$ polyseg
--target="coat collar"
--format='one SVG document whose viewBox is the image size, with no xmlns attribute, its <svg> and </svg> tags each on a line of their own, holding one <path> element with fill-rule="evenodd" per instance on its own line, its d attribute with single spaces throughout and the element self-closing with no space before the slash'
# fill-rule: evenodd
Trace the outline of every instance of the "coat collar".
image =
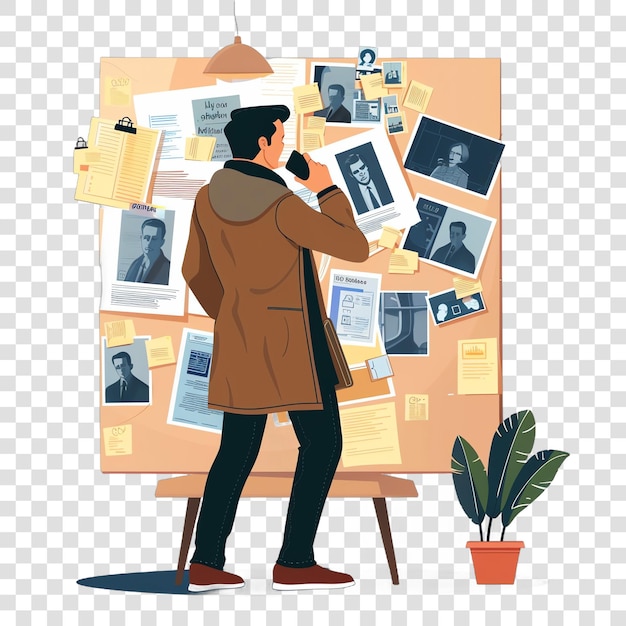
<svg viewBox="0 0 626 626">
<path fill-rule="evenodd" d="M 224 169 L 232 169 L 240 172 L 244 174 L 261 178 L 280 184 L 285 187 L 287 186 L 284 180 L 272 170 L 251 161 L 237 160 L 229 160 L 224 165 Z"/>
</svg>

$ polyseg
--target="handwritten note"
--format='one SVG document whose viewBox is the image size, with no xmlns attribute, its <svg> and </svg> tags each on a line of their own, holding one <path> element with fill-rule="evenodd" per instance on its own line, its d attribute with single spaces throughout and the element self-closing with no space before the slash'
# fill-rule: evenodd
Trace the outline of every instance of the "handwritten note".
<svg viewBox="0 0 626 626">
<path fill-rule="evenodd" d="M 402 249 L 398 249 L 390 255 L 388 273 L 393 274 L 412 274 L 418 270 L 419 256 L 417 252 Z"/>
<path fill-rule="evenodd" d="M 425 112 L 434 88 L 422 84 L 413 80 L 409 85 L 403 102 L 403 106 L 420 112 Z"/>
<path fill-rule="evenodd" d="M 129 319 L 130 320 L 118 320 L 105 323 L 106 346 L 109 348 L 132 344 L 136 335 L 133 321 Z"/>
<path fill-rule="evenodd" d="M 381 73 L 374 73 L 376 74 L 361 75 L 360 79 L 364 94 L 366 100 L 375 100 L 378 98 L 383 97 L 388 95 L 388 90 L 383 85 L 383 78 Z"/>
<path fill-rule="evenodd" d="M 214 136 L 208 137 L 202 137 L 195 136 L 186 138 L 185 151 L 185 160 L 204 161 L 211 161 L 216 145 L 216 139 Z"/>
<path fill-rule="evenodd" d="M 145 341 L 148 363 L 149 368 L 175 363 L 176 361 L 172 343 L 171 336 L 165 336 Z"/>
<path fill-rule="evenodd" d="M 405 421 L 429 420 L 429 411 L 428 394 L 405 394 Z"/>
<path fill-rule="evenodd" d="M 303 114 L 315 112 L 324 108 L 318 86 L 315 82 L 312 84 L 295 87 L 293 89 L 294 106 L 296 114 Z"/>
<path fill-rule="evenodd" d="M 106 76 L 103 81 L 105 105 L 122 106 L 127 106 L 131 104 L 131 96 L 132 82 L 130 78 L 126 77 Z"/>
<path fill-rule="evenodd" d="M 195 134 L 200 137 L 207 136 L 215 136 L 216 144 L 211 161 L 225 161 L 232 158 L 232 153 L 224 132 L 224 128 L 229 121 L 231 112 L 241 106 L 239 95 L 199 99 L 192 102 L 195 126 Z"/>
<path fill-rule="evenodd" d="M 132 425 L 126 423 L 126 425 L 104 428 L 102 436 L 104 445 L 105 456 L 111 456 L 132 455 Z"/>
</svg>

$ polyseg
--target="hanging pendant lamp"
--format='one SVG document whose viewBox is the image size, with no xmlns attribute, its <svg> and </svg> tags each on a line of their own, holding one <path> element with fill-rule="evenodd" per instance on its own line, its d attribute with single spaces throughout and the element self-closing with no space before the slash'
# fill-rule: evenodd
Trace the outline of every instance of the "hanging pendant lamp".
<svg viewBox="0 0 626 626">
<path fill-rule="evenodd" d="M 203 73 L 212 74 L 230 74 L 263 75 L 272 74 L 273 70 L 267 61 L 260 53 L 250 46 L 242 44 L 239 34 L 235 10 L 235 4 L 233 1 L 233 11 L 236 29 L 236 33 L 233 44 L 226 46 L 217 52 L 211 59 L 205 68 Z"/>
</svg>

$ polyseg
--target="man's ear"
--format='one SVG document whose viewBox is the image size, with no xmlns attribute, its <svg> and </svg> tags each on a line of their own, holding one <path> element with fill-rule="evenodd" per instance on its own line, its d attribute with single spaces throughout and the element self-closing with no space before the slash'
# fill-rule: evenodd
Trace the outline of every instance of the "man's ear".
<svg viewBox="0 0 626 626">
<path fill-rule="evenodd" d="M 263 150 L 267 148 L 268 146 L 268 142 L 266 137 L 262 136 L 258 139 L 258 145 L 260 150 Z"/>
</svg>

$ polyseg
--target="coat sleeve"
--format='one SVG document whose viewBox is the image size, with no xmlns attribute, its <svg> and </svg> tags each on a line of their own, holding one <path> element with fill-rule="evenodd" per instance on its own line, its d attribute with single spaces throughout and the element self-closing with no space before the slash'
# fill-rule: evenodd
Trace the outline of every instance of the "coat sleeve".
<svg viewBox="0 0 626 626">
<path fill-rule="evenodd" d="M 321 213 L 312 209 L 296 195 L 291 195 L 279 202 L 276 211 L 276 220 L 279 230 L 288 238 L 298 245 L 325 253 L 344 260 L 359 262 L 366 260 L 369 254 L 369 246 L 365 237 L 356 225 L 348 199 L 341 190 L 337 189 L 325 194 L 319 202 Z"/>
<path fill-rule="evenodd" d="M 197 212 L 197 204 L 195 204 L 192 214 L 189 237 L 182 267 L 182 273 L 190 289 L 209 316 L 216 320 L 223 295 L 223 288 L 215 269 L 209 251 L 205 235 L 199 222 Z"/>
</svg>

